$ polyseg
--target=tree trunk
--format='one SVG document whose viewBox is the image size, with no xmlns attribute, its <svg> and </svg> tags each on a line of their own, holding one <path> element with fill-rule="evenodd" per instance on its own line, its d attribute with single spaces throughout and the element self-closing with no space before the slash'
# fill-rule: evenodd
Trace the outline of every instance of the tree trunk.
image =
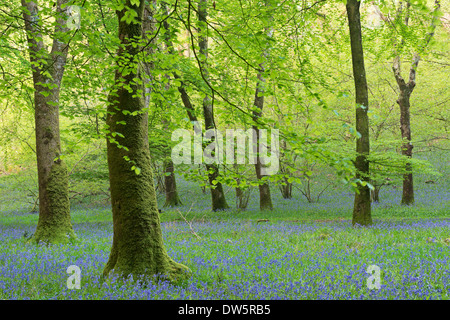
<svg viewBox="0 0 450 320">
<path fill-rule="evenodd" d="M 371 190 L 371 198 L 372 202 L 380 203 L 379 202 L 379 194 L 381 187 L 382 186 L 374 186 L 374 188 L 375 189 Z"/>
<path fill-rule="evenodd" d="M 284 177 L 284 182 L 285 184 L 280 186 L 280 190 L 282 194 L 283 199 L 291 199 L 292 197 L 292 183 L 291 183 L 287 181 L 289 179 L 285 178 Z"/>
<path fill-rule="evenodd" d="M 209 164 L 206 167 L 208 171 L 212 171 L 212 173 L 208 173 L 208 178 L 211 190 L 212 210 L 215 211 L 224 210 L 229 208 L 224 193 L 222 184 L 220 182 L 215 185 L 212 183 L 219 175 L 219 169 L 217 165 Z M 181 83 L 178 89 L 180 93 L 182 101 L 190 121 L 193 123 L 194 131 L 198 131 L 202 129 L 198 127 L 198 120 L 183 81 L 182 81 L 180 76 L 176 73 L 174 73 L 174 78 L 180 80 Z M 212 106 L 208 97 L 205 97 L 203 104 L 205 123 L 205 128 L 208 129 L 214 128 L 214 121 L 213 117 Z M 169 54 L 175 54 L 171 37 L 170 28 L 166 19 L 163 23 L 165 31 L 166 29 L 164 42 L 165 41 L 168 48 Z M 207 49 L 208 51 L 207 41 L 207 37 L 199 36 L 200 53 L 206 57 L 202 64 L 202 68 L 206 69 Z M 206 0 L 201 0 L 204 1 L 199 4 L 199 22 L 206 24 L 207 11 L 206 10 Z M 201 28 L 199 28 L 199 32 L 201 32 Z M 207 74 L 207 70 L 203 71 Z M 203 187 L 202 191 L 206 191 Z"/>
<path fill-rule="evenodd" d="M 292 197 L 292 183 L 290 183 L 288 177 L 283 177 L 284 184 L 279 186 L 283 199 L 291 199 Z M 281 160 L 284 156 L 287 147 L 286 140 L 283 140 L 281 144 L 281 148 L 284 152 L 280 153 L 279 166 L 280 170 L 283 174 L 287 174 L 288 172 L 284 167 Z"/>
<path fill-rule="evenodd" d="M 174 164 L 170 158 L 164 161 L 163 165 L 164 179 L 164 191 L 166 196 L 166 200 L 163 207 L 175 207 L 183 204 L 179 198 L 177 190 L 176 179 L 174 172 Z M 152 0 L 150 6 L 147 6 L 145 11 L 144 20 L 147 21 L 147 25 L 144 23 L 144 29 L 151 30 L 150 37 L 152 37 L 155 30 L 155 21 L 156 21 L 153 17 L 154 13 L 150 10 L 151 6 L 156 8 L 156 0 Z M 164 130 L 169 131 L 168 121 L 165 117 L 161 120 L 164 127 Z M 166 40 L 166 46 L 169 47 L 168 43 L 170 43 L 170 35 L 168 32 L 165 34 Z M 167 7 L 166 3 L 162 2 L 161 5 L 166 14 L 168 15 Z M 153 69 L 153 65 L 147 64 L 148 74 Z M 164 26 L 168 29 L 168 24 L 166 19 L 164 22 Z M 165 89 L 169 91 L 170 83 L 168 82 Z M 151 50 L 147 50 L 148 54 L 153 54 L 153 50 L 149 49 Z M 167 79 L 170 76 L 166 75 Z M 170 47 L 169 51 L 173 49 Z M 147 100 L 149 101 L 149 97 Z"/>
<path fill-rule="evenodd" d="M 360 2 L 357 0 L 348 0 L 346 6 L 350 34 L 352 58 L 353 73 L 355 85 L 356 99 L 356 131 L 361 135 L 357 138 L 356 145 L 356 158 L 355 162 L 356 174 L 356 178 L 361 180 L 362 182 L 369 183 L 370 179 L 369 174 L 369 162 L 367 158 L 370 150 L 368 110 L 369 106 L 368 99 L 368 93 L 362 42 L 360 14 Z M 358 224 L 364 226 L 372 224 L 370 190 L 368 186 L 358 183 L 355 195 L 352 224 L 354 225 Z"/>
<path fill-rule="evenodd" d="M 248 188 L 244 190 L 238 187 L 235 188 L 236 194 L 236 208 L 240 210 L 246 210 L 248 203 L 251 191 L 251 188 Z"/>
<path fill-rule="evenodd" d="M 39 9 L 35 2 L 22 0 L 23 14 L 29 49 L 30 60 L 33 72 L 35 120 L 36 148 L 39 191 L 39 219 L 32 241 L 49 243 L 66 242 L 70 238 L 75 236 L 71 222 L 68 183 L 68 171 L 64 161 L 60 158 L 61 152 L 59 124 L 59 101 L 60 87 L 68 52 L 68 44 L 62 42 L 58 37 L 62 34 L 67 32 L 66 21 L 68 16 L 62 8 L 68 1 L 64 0 L 58 0 L 56 11 L 57 15 L 54 33 L 54 39 L 50 54 L 44 44 L 40 29 Z"/>
<path fill-rule="evenodd" d="M 256 147 L 257 153 L 255 167 L 256 177 L 260 182 L 264 176 L 262 173 L 262 165 L 259 150 L 260 152 L 260 134 L 258 126 L 256 125 L 257 121 L 261 118 L 264 105 L 264 91 L 265 80 L 263 76 L 265 70 L 265 66 L 262 62 L 259 66 L 259 71 L 257 75 L 258 81 L 256 87 L 255 93 L 254 106 L 258 108 L 258 110 L 254 110 L 252 114 L 255 125 L 252 126 L 255 134 L 256 134 Z M 273 208 L 271 197 L 270 186 L 266 181 L 265 183 L 259 184 L 260 204 L 260 210 L 272 210 Z M 265 30 L 268 35 L 271 36 L 270 28 L 266 27 L 265 26 Z M 268 51 L 265 48 L 263 55 L 267 60 Z M 265 4 L 267 7 L 267 2 Z"/>
<path fill-rule="evenodd" d="M 182 101 L 187 113 L 189 120 L 193 123 L 199 123 L 195 113 L 194 107 L 192 105 L 185 87 L 184 83 L 179 75 L 174 71 L 173 75 L 175 79 L 180 80 L 180 86 L 178 86 L 178 90 L 180 94 Z M 170 55 L 175 55 L 176 53 L 174 49 L 172 40 L 171 39 L 171 30 L 167 19 L 163 21 L 163 26 L 165 30 L 164 37 L 164 41 Z M 166 15 L 169 15 L 169 12 L 167 8 L 167 4 L 164 2 L 160 3 L 163 7 Z"/>
<path fill-rule="evenodd" d="M 399 57 L 396 57 L 395 59 L 393 68 L 400 92 L 397 102 L 400 108 L 400 128 L 403 142 L 401 154 L 411 159 L 413 147 L 411 140 L 410 113 L 410 97 L 415 85 L 414 78 L 407 83 L 404 82 L 400 75 L 400 66 Z M 406 173 L 403 176 L 403 187 L 401 204 L 406 205 L 412 205 L 414 202 L 414 198 L 413 177 L 411 164 L 408 161 L 405 166 Z"/>
<path fill-rule="evenodd" d="M 416 72 L 420 58 L 418 51 L 414 55 L 412 64 L 410 69 L 408 82 L 405 81 L 401 75 L 401 68 L 400 57 L 395 43 L 394 47 L 396 56 L 394 60 L 392 69 L 400 92 L 397 101 L 400 108 L 400 125 L 401 135 L 404 142 L 401 153 L 408 158 L 412 158 L 412 154 L 413 146 L 411 140 L 410 113 L 410 98 L 416 84 Z M 403 205 L 412 205 L 414 202 L 414 195 L 413 176 L 411 163 L 407 161 L 405 167 L 406 172 L 403 176 L 403 187 L 401 203 Z M 423 50 L 429 43 L 434 35 L 438 19 L 438 15 L 437 14 L 440 9 L 440 0 L 435 0 L 434 7 L 430 24 L 430 31 L 426 36 L 423 44 L 419 49 L 419 51 Z M 408 26 L 409 22 L 409 11 L 411 7 L 410 1 L 408 0 L 406 4 L 405 25 Z M 404 41 L 402 38 L 400 45 L 403 45 Z M 400 7 L 398 13 L 399 15 L 402 11 Z M 391 26 L 395 28 L 392 24 Z"/>
<path fill-rule="evenodd" d="M 172 160 L 167 160 L 164 165 L 165 171 L 164 169 L 165 175 L 165 188 L 166 200 L 163 206 L 164 207 L 174 207 L 178 206 L 182 204 L 181 200 L 179 198 L 177 190 L 175 174 L 174 173 L 174 165 Z"/>
<path fill-rule="evenodd" d="M 140 81 L 134 80 L 143 78 L 143 66 L 138 60 L 141 54 L 141 47 L 132 45 L 130 39 L 141 39 L 143 34 L 142 25 L 137 23 L 128 23 L 122 19 L 128 9 L 135 12 L 137 22 L 142 19 L 145 2 L 143 1 L 137 6 L 129 0 L 125 2 L 125 9 L 117 12 L 119 23 L 119 37 L 121 45 L 118 51 L 118 63 L 123 66 L 116 70 L 115 77 L 115 85 L 109 97 L 107 124 L 111 133 L 116 132 L 122 135 L 109 136 L 107 140 L 107 150 L 114 232 L 113 242 L 109 259 L 103 271 L 104 277 L 113 272 L 124 277 L 131 275 L 135 278 L 157 275 L 173 281 L 187 276 L 189 269 L 183 265 L 175 262 L 169 257 L 164 246 L 157 205 L 156 194 L 154 189 L 148 138 L 148 113 L 144 110 L 144 96 L 135 92 L 144 92 Z M 141 169 L 139 173 L 131 170 L 133 165 Z M 135 61 L 127 61 L 129 57 L 134 57 Z M 122 74 L 123 69 L 127 69 L 128 74 Z M 119 124 L 124 121 L 126 125 Z M 131 88 L 131 93 L 126 88 Z M 128 112 L 137 113 L 133 115 Z M 129 158 L 128 162 L 125 157 Z"/>
<path fill-rule="evenodd" d="M 198 10 L 199 28 L 199 48 L 201 59 L 200 61 L 204 76 L 208 80 L 209 77 L 207 68 L 208 50 L 208 36 L 206 35 L 207 27 L 207 0 L 199 0 Z M 213 211 L 225 210 L 229 208 L 225 196 L 222 184 L 216 180 L 219 176 L 219 168 L 218 164 L 205 164 L 208 172 L 208 179 L 211 187 L 212 207 Z M 214 129 L 215 127 L 213 109 L 212 103 L 210 98 L 207 94 L 203 100 L 203 111 L 205 122 L 205 130 Z M 213 153 L 216 150 L 212 150 Z"/>
<path fill-rule="evenodd" d="M 262 73 L 264 70 L 262 63 L 260 66 L 261 71 L 258 75 L 258 79 L 257 88 L 256 88 L 254 105 L 259 108 L 259 111 L 253 111 L 253 117 L 255 122 L 261 117 L 264 104 L 264 100 L 262 84 L 264 80 Z M 268 183 L 259 184 L 260 204 L 260 210 L 272 210 L 273 208 L 271 197 L 270 188 Z M 260 133 L 258 127 L 254 124 L 253 128 L 256 135 L 256 146 L 257 154 L 255 166 L 256 176 L 260 182 L 264 176 L 262 174 L 262 165 L 260 157 Z"/>
</svg>

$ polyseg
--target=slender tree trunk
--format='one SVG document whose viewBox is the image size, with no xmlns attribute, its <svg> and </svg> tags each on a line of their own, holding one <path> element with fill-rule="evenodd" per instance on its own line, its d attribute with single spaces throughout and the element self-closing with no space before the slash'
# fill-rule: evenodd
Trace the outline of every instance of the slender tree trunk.
<svg viewBox="0 0 450 320">
<path fill-rule="evenodd" d="M 254 105 L 259 108 L 259 111 L 253 111 L 253 117 L 256 122 L 261 116 L 264 103 L 264 96 L 262 95 L 264 91 L 262 87 L 262 83 L 264 82 L 264 78 L 262 76 L 263 68 L 264 68 L 261 64 L 260 66 L 262 70 L 258 75 L 258 82 L 256 90 L 255 97 Z M 268 183 L 259 184 L 260 204 L 260 210 L 272 210 L 273 208 L 271 197 L 270 188 Z M 261 181 L 263 177 L 262 170 L 262 165 L 259 152 L 260 148 L 260 133 L 258 127 L 254 124 L 253 128 L 256 135 L 256 146 L 257 154 L 255 168 L 257 180 Z"/>
<path fill-rule="evenodd" d="M 38 6 L 35 2 L 22 0 L 23 13 L 33 74 L 35 119 L 36 148 L 39 191 L 39 218 L 36 230 L 33 237 L 33 241 L 50 243 L 67 241 L 71 237 L 75 237 L 70 218 L 70 206 L 68 184 L 68 171 L 64 161 L 60 158 L 61 150 L 59 124 L 59 102 L 60 88 L 68 52 L 68 45 L 61 40 L 60 36 L 68 31 L 66 20 L 68 16 L 62 6 L 66 4 L 68 0 L 58 0 L 56 10 L 57 15 L 54 38 L 50 54 L 45 46 L 40 30 L 40 21 Z"/>
<path fill-rule="evenodd" d="M 292 197 L 292 183 L 289 182 L 287 176 L 283 178 L 285 184 L 284 185 L 280 185 L 280 190 L 283 197 L 283 199 L 291 199 Z M 286 140 L 281 141 L 281 149 L 284 151 L 280 153 L 279 166 L 280 169 L 283 174 L 287 174 L 288 173 L 285 169 L 282 163 L 281 159 L 283 158 L 287 148 Z"/>
<path fill-rule="evenodd" d="M 168 256 L 163 241 L 155 193 L 148 140 L 148 113 L 144 110 L 144 96 L 135 93 L 144 90 L 136 79 L 142 79 L 144 75 L 143 67 L 139 60 L 141 47 L 132 45 L 132 39 L 141 39 L 143 32 L 141 23 L 127 23 L 123 18 L 127 10 L 135 11 L 137 22 L 142 20 L 145 2 L 141 0 L 139 5 L 133 4 L 128 0 L 125 4 L 125 8 L 117 12 L 119 24 L 119 37 L 121 45 L 118 51 L 118 60 L 119 66 L 115 74 L 115 85 L 109 96 L 107 123 L 110 131 L 120 133 L 123 137 L 118 135 L 114 138 L 107 139 L 107 150 L 113 220 L 113 242 L 109 259 L 102 274 L 106 276 L 113 272 L 125 277 L 131 275 L 135 278 L 157 275 L 172 280 L 184 278 L 188 275 L 188 268 L 174 261 Z M 132 166 L 140 168 L 140 173 L 131 170 Z M 129 57 L 133 57 L 134 61 L 128 61 Z M 129 73 L 122 73 L 125 68 Z M 131 93 L 126 88 L 132 88 Z M 128 112 L 137 113 L 133 115 Z"/>
<path fill-rule="evenodd" d="M 238 176 L 236 179 L 237 187 L 235 187 L 236 201 L 236 208 L 240 210 L 244 210 L 247 208 L 250 192 L 251 191 L 250 187 L 247 187 L 247 189 L 243 189 L 239 187 L 241 180 Z M 239 165 L 235 162 L 233 165 L 235 172 L 235 173 L 239 174 Z"/>
<path fill-rule="evenodd" d="M 198 10 L 199 28 L 199 48 L 201 59 L 201 68 L 206 79 L 209 78 L 207 66 L 208 54 L 208 36 L 206 35 L 207 27 L 207 0 L 199 0 Z M 229 208 L 225 196 L 222 184 L 216 180 L 219 176 L 219 168 L 218 164 L 205 164 L 208 172 L 208 179 L 211 187 L 212 209 L 214 211 L 224 210 Z M 207 94 L 203 101 L 203 111 L 205 122 L 205 130 L 215 129 L 213 109 L 211 99 Z M 215 152 L 216 150 L 211 151 Z"/>
<path fill-rule="evenodd" d="M 206 165 L 207 170 L 213 172 L 208 174 L 208 179 L 211 187 L 212 211 L 224 210 L 229 208 L 224 193 L 222 184 L 220 182 L 215 185 L 213 183 L 219 175 L 219 169 L 217 165 L 211 164 Z M 176 73 L 174 73 L 174 78 L 180 80 L 181 84 L 178 88 L 184 106 L 190 121 L 193 123 L 194 131 L 198 132 L 201 128 L 198 125 L 198 120 L 183 81 L 182 81 L 180 76 Z M 214 128 L 214 121 L 213 117 L 212 106 L 208 97 L 206 97 L 204 101 L 204 106 L 205 128 L 207 129 Z M 165 31 L 165 41 L 168 48 L 169 54 L 175 54 L 175 53 L 171 39 L 170 27 L 166 19 L 163 23 Z M 205 66 L 207 57 L 207 38 L 200 36 L 199 38 L 200 48 L 200 52 L 206 57 L 203 66 Z M 199 20 L 204 22 L 205 25 L 207 16 L 206 7 L 206 1 L 203 0 L 204 3 L 200 3 L 199 8 Z"/>
<path fill-rule="evenodd" d="M 164 168 L 165 168 L 164 173 L 165 171 L 165 188 L 166 200 L 164 204 L 164 207 L 174 207 L 178 206 L 182 204 L 181 200 L 179 198 L 177 190 L 175 174 L 174 173 L 174 166 L 173 161 L 169 159 L 169 160 L 165 161 Z"/>
<path fill-rule="evenodd" d="M 145 6 L 143 16 L 142 24 L 146 34 L 143 34 L 143 38 L 148 41 L 152 38 L 155 31 L 155 24 L 154 13 L 151 7 L 156 5 L 156 0 L 150 0 L 150 5 Z M 149 109 L 151 97 L 153 77 L 152 72 L 154 69 L 154 62 L 144 61 L 143 65 L 143 69 L 145 73 L 144 80 L 145 85 L 144 88 L 145 95 L 144 98 L 144 107 Z M 152 56 L 155 52 L 153 45 L 155 41 L 154 39 L 146 46 L 145 51 L 147 56 Z"/>
<path fill-rule="evenodd" d="M 356 95 L 356 131 L 361 135 L 357 138 L 356 147 L 356 158 L 355 162 L 356 174 L 356 178 L 361 180 L 362 182 L 369 183 L 370 179 L 369 174 L 369 163 L 368 158 L 370 150 L 368 110 L 369 106 L 368 97 L 368 93 L 362 42 L 360 14 L 360 2 L 357 0 L 347 0 L 346 8 L 348 19 L 351 45 L 353 72 Z M 358 224 L 364 226 L 372 224 L 370 190 L 368 186 L 358 183 L 357 190 L 355 195 L 352 224 Z"/>
<path fill-rule="evenodd" d="M 236 208 L 240 210 L 244 210 L 247 208 L 251 190 L 250 188 L 244 190 L 238 187 L 235 188 L 236 194 Z"/>
<path fill-rule="evenodd" d="M 371 191 L 371 198 L 372 202 L 380 203 L 379 202 L 379 195 L 381 187 L 381 186 L 374 185 L 374 189 L 372 190 Z"/>
<path fill-rule="evenodd" d="M 166 198 L 165 202 L 163 207 L 174 207 L 178 206 L 182 204 L 177 191 L 177 186 L 176 182 L 175 169 L 173 161 L 169 158 L 164 161 L 163 165 L 164 169 L 164 187 Z M 163 24 L 166 30 L 164 41 L 170 53 L 172 54 L 174 53 L 169 31 L 169 25 L 166 19 Z M 166 131 L 169 131 L 168 120 L 166 119 L 162 119 L 162 122 Z M 162 8 L 168 16 L 167 3 L 163 2 L 161 4 Z M 165 89 L 168 90 L 170 89 L 170 82 L 168 82 Z M 183 87 L 183 92 L 187 95 Z M 156 4 L 156 0 L 152 1 Z M 168 75 L 165 77 L 169 77 Z"/>
<path fill-rule="evenodd" d="M 397 56 L 394 60 L 393 67 L 394 75 L 396 79 L 400 92 L 397 102 L 400 108 L 400 125 L 401 135 L 404 142 L 401 149 L 401 154 L 411 159 L 413 147 L 411 140 L 410 111 L 410 97 L 415 86 L 415 69 L 419 61 L 419 57 L 415 56 L 413 64 L 410 74 L 410 79 L 408 83 L 405 82 L 400 73 L 400 58 Z M 407 161 L 405 168 L 406 172 L 403 176 L 403 187 L 401 204 L 410 205 L 414 203 L 414 196 L 413 177 L 411 164 Z"/>
<path fill-rule="evenodd" d="M 195 114 L 195 110 L 191 103 L 190 99 L 185 87 L 184 83 L 179 75 L 175 72 L 173 74 L 174 78 L 180 81 L 180 85 L 178 88 L 182 101 L 187 113 L 189 120 L 193 123 L 198 123 L 198 120 Z M 172 36 L 170 27 L 167 19 L 163 21 L 163 26 L 165 30 L 164 37 L 164 41 L 170 55 L 175 55 L 176 53 L 174 49 L 172 40 L 171 39 Z M 165 10 L 165 14 L 168 15 L 167 3 L 163 2 L 161 4 Z"/>
<path fill-rule="evenodd" d="M 254 110 L 252 114 L 255 124 L 261 118 L 264 105 L 265 80 L 263 74 L 265 71 L 265 67 L 263 62 L 259 66 L 259 71 L 257 75 L 258 82 L 256 86 L 254 102 L 254 106 L 258 108 L 258 110 Z M 266 182 L 259 185 L 260 203 L 260 210 L 272 210 L 273 206 L 271 198 L 270 185 Z M 259 181 L 263 179 L 261 158 L 259 153 L 260 149 L 260 134 L 258 126 L 256 124 L 252 126 L 255 134 L 256 134 L 256 146 L 257 154 L 255 168 L 256 176 Z M 265 31 L 271 38 L 271 32 L 270 27 L 265 27 Z M 266 60 L 268 57 L 268 50 L 264 48 L 263 55 Z M 265 1 L 265 6 L 267 6 L 267 1 Z"/>
<path fill-rule="evenodd" d="M 292 183 L 291 183 L 287 181 L 289 179 L 285 178 L 284 181 L 285 181 L 285 185 L 281 185 L 280 188 L 280 190 L 282 194 L 283 199 L 291 199 L 292 197 Z"/>
<path fill-rule="evenodd" d="M 410 112 L 410 97 L 416 85 L 416 72 L 420 59 L 419 53 L 415 52 L 410 70 L 408 82 L 405 81 L 401 75 L 401 71 L 400 56 L 398 55 L 394 58 L 393 67 L 394 76 L 398 85 L 400 92 L 397 101 L 400 108 L 400 125 L 401 135 L 404 142 L 402 146 L 402 154 L 408 158 L 412 158 L 412 153 L 413 147 L 411 137 Z M 404 205 L 410 205 L 414 204 L 414 191 L 412 167 L 410 162 L 406 162 L 405 169 L 406 172 L 403 176 L 403 186 L 401 204 Z M 430 26 L 431 31 L 426 35 L 424 44 L 418 49 L 423 50 L 428 44 L 434 35 L 438 17 L 437 18 L 437 13 L 440 9 L 440 0 L 435 0 L 435 6 L 432 15 Z M 408 26 L 409 22 L 409 15 L 410 3 L 408 0 L 405 19 L 405 25 Z M 399 14 L 402 12 L 399 9 Z M 401 44 L 403 44 L 403 39 Z"/>
</svg>

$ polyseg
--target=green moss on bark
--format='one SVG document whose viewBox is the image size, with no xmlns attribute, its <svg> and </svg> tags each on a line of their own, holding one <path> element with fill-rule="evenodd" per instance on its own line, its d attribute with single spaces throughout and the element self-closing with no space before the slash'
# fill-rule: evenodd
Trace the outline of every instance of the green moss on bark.
<svg viewBox="0 0 450 320">
<path fill-rule="evenodd" d="M 172 260 L 168 255 L 164 246 L 157 205 L 156 193 L 154 188 L 148 139 L 148 114 L 144 110 L 144 98 L 135 92 L 144 92 L 143 88 L 135 78 L 142 79 L 142 64 L 129 61 L 128 57 L 138 57 L 140 48 L 129 43 L 130 39 L 139 39 L 142 35 L 142 24 L 127 24 L 123 17 L 126 10 L 118 11 L 119 25 L 119 38 L 122 44 L 118 53 L 118 60 L 127 57 L 124 61 L 131 72 L 126 74 L 122 74 L 123 68 L 117 70 L 115 76 L 115 89 L 110 93 L 107 122 L 110 131 L 121 133 L 116 139 L 124 148 L 118 148 L 117 144 L 107 139 L 107 150 L 114 232 L 113 237 L 113 242 L 109 259 L 103 271 L 103 276 L 106 277 L 113 273 L 123 277 L 133 276 L 134 279 L 150 279 L 156 275 L 174 282 L 187 278 L 190 272 L 187 267 Z M 141 20 L 145 3 L 140 1 L 139 8 L 127 1 L 127 6 L 137 13 L 137 22 Z M 130 170 L 132 165 L 139 167 L 140 173 Z M 131 159 L 134 163 L 131 165 L 125 158 Z M 132 90 L 125 89 L 129 86 Z"/>
<path fill-rule="evenodd" d="M 127 162 L 116 153 L 124 152 L 113 145 L 109 144 L 108 149 L 113 217 L 114 232 L 113 243 L 108 263 L 105 267 L 103 275 L 108 276 L 111 272 L 124 277 L 133 276 L 134 278 L 158 275 L 174 282 L 188 277 L 189 269 L 182 265 L 173 261 L 168 255 L 164 246 L 157 206 L 156 194 L 154 189 L 152 171 L 150 163 L 149 150 L 139 143 L 140 139 L 131 139 L 135 144 L 129 144 L 130 156 L 141 169 L 139 176 L 129 169 Z M 123 133 L 125 137 L 135 137 L 138 132 L 131 128 L 130 122 L 138 120 L 142 115 L 129 119 Z M 143 138 L 145 129 L 141 127 L 139 135 Z"/>
<path fill-rule="evenodd" d="M 31 240 L 32 241 L 38 243 L 42 242 L 49 243 L 56 243 L 67 242 L 76 237 L 71 223 L 70 212 L 70 201 L 68 195 L 68 172 L 65 163 L 60 160 L 53 164 L 50 171 L 46 189 L 48 201 L 48 211 L 38 217 L 39 219 L 36 231 Z"/>
</svg>

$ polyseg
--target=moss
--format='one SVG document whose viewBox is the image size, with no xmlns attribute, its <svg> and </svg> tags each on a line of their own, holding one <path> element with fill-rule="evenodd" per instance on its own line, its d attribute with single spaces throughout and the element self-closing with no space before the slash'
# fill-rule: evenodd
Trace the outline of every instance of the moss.
<svg viewBox="0 0 450 320">
<path fill-rule="evenodd" d="M 109 99 L 107 124 L 112 132 L 119 132 L 123 138 L 117 138 L 118 143 L 127 148 L 118 148 L 117 144 L 107 141 L 107 150 L 114 232 L 113 237 L 113 243 L 109 259 L 104 269 L 103 276 L 106 277 L 112 273 L 127 277 L 150 279 L 156 275 L 163 276 L 171 281 L 177 281 L 187 277 L 190 269 L 173 261 L 168 255 L 165 249 L 161 230 L 155 190 L 153 184 L 153 177 L 148 140 L 148 114 L 144 111 L 144 98 L 136 93 L 143 89 L 133 78 L 141 78 L 141 67 L 130 66 L 131 73 L 124 76 L 119 68 L 115 74 L 116 89 L 111 92 Z M 127 24 L 122 18 L 125 10 L 118 12 L 119 24 L 119 37 L 124 45 L 119 52 L 119 58 L 126 56 L 138 56 L 139 48 L 128 45 L 126 39 L 139 38 L 142 34 L 142 26 L 138 24 Z M 126 156 L 134 161 L 135 165 L 141 169 L 138 175 L 130 169 L 129 163 L 123 158 Z M 133 7 L 137 14 L 137 20 L 141 19 L 144 8 L 144 2 L 140 2 L 139 8 Z M 132 93 L 124 88 L 123 84 L 130 85 Z M 126 126 L 117 124 L 125 122 Z"/>
<path fill-rule="evenodd" d="M 63 243 L 68 242 L 76 238 L 71 222 L 70 213 L 70 202 L 68 194 L 68 175 L 67 168 L 64 162 L 60 160 L 54 162 L 51 168 L 47 182 L 46 193 L 48 201 L 48 206 L 47 211 L 40 215 L 36 231 L 31 241 L 38 243 L 42 242 L 47 243 Z"/>
<path fill-rule="evenodd" d="M 133 276 L 133 278 L 152 278 L 155 274 L 174 282 L 185 279 L 189 276 L 190 271 L 187 267 L 172 260 L 167 253 L 163 241 L 157 205 L 156 195 L 153 184 L 153 177 L 148 149 L 131 144 L 129 148 L 134 159 L 141 169 L 141 173 L 137 175 L 128 168 L 126 161 L 117 157 L 110 159 L 111 167 L 111 193 L 114 230 L 113 245 L 111 250 L 110 257 L 103 274 L 107 276 L 111 273 L 117 274 L 123 277 Z M 110 146 L 110 153 L 121 152 L 114 146 Z M 128 136 L 133 136 L 133 132 L 127 130 Z"/>
</svg>

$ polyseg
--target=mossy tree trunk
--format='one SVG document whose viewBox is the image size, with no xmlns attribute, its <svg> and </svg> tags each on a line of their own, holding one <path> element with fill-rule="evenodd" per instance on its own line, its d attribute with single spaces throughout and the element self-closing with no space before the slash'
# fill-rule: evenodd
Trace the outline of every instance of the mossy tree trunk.
<svg viewBox="0 0 450 320">
<path fill-rule="evenodd" d="M 108 109 L 107 124 L 111 133 L 120 133 L 114 137 L 110 136 L 107 141 L 107 150 L 114 231 L 113 242 L 108 262 L 104 268 L 103 275 L 107 276 L 112 272 L 125 277 L 132 275 L 135 279 L 139 277 L 150 277 L 156 275 L 174 281 L 186 277 L 189 271 L 187 267 L 172 260 L 168 255 L 164 246 L 155 193 L 148 140 L 148 112 L 144 110 L 144 102 L 142 82 L 134 80 L 143 78 L 142 64 L 138 61 L 142 57 L 141 46 L 132 46 L 133 39 L 141 39 L 143 32 L 141 24 L 145 2 L 141 0 L 138 6 L 130 1 L 124 1 L 125 8 L 117 12 L 119 23 L 119 37 L 121 44 L 117 55 L 118 67 L 115 74 L 115 85 L 110 94 Z M 137 22 L 127 23 L 123 18 L 127 9 L 135 12 Z M 132 166 L 139 168 L 140 172 L 131 170 Z"/>
<path fill-rule="evenodd" d="M 59 124 L 59 102 L 60 88 L 68 52 L 68 45 L 61 37 L 69 31 L 66 25 L 67 14 L 62 6 L 67 4 L 68 0 L 58 0 L 56 4 L 56 22 L 53 36 L 54 38 L 50 52 L 45 45 L 40 31 L 42 26 L 40 20 L 38 5 L 32 1 L 22 0 L 23 15 L 28 44 L 28 48 L 32 69 L 34 89 L 35 129 L 37 165 L 39 190 L 39 219 L 32 241 L 49 243 L 66 242 L 70 238 L 75 236 L 71 222 L 68 183 L 68 171 L 64 161 L 60 158 L 61 150 Z"/>
<path fill-rule="evenodd" d="M 348 0 L 346 6 L 349 27 L 351 46 L 353 73 L 355 86 L 356 100 L 356 130 L 360 135 L 356 141 L 356 157 L 355 162 L 356 178 L 366 183 L 370 182 L 370 173 L 368 157 L 370 151 L 369 128 L 368 111 L 369 107 L 367 82 L 366 77 L 362 40 L 360 14 L 360 1 L 356 0 Z M 355 194 L 352 224 L 357 225 L 367 226 L 372 224 L 371 209 L 371 197 L 370 190 L 367 184 L 365 185 L 358 183 L 357 190 Z"/>
</svg>

